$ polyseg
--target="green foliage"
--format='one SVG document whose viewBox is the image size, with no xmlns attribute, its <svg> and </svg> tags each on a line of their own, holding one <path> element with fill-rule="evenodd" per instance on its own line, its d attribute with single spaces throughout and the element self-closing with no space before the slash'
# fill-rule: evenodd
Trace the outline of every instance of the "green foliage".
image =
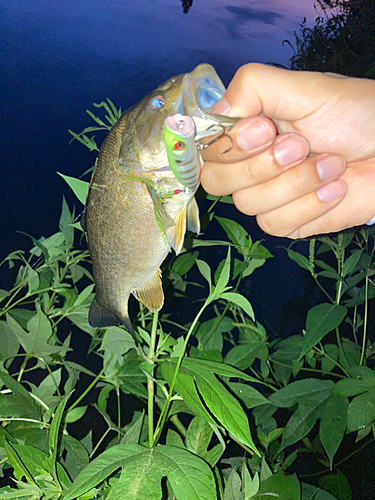
<svg viewBox="0 0 375 500">
<path fill-rule="evenodd" d="M 90 500 L 95 499 L 259 500 L 268 497 L 290 500 L 350 500 L 351 492 L 340 465 L 374 440 L 375 405 L 374 340 L 369 338 L 369 301 L 375 296 L 374 271 L 374 237 L 371 229 L 315 239 L 301 253 L 289 247 L 288 255 L 314 281 L 321 300 L 308 310 L 305 329 L 293 337 L 285 330 L 285 338 L 270 338 L 265 327 L 258 322 L 248 297 L 242 294 L 242 283 L 272 256 L 259 241 L 254 242 L 238 222 L 211 214 L 208 220 L 224 231 L 226 239 L 214 241 L 186 238 L 184 253 L 165 262 L 164 285 L 173 297 L 189 301 L 189 322 L 178 324 L 178 311 L 152 315 L 141 308 L 134 324 L 139 341 L 139 346 L 122 326 L 100 330 L 90 327 L 87 317 L 94 290 L 87 251 L 74 244 L 77 224 L 64 199 L 58 232 L 47 238 L 32 238 L 30 252 L 14 251 L 3 262 L 15 275 L 15 285 L 9 290 L 0 290 L 0 442 L 1 470 L 11 472 L 14 481 L 0 489 L 0 499 Z M 200 257 L 200 247 L 227 246 L 226 256 L 215 268 Z M 84 365 L 84 353 L 71 353 L 71 338 L 89 339 L 88 360 L 95 357 L 96 372 Z M 316 474 L 309 474 L 314 484 L 306 484 L 299 472 L 299 456 L 309 454 L 314 458 Z M 82 203 L 85 198 L 88 184 L 63 175 Z M 361 443 L 345 457 L 340 448 L 347 434 L 354 434 Z M 189 293 L 193 286 L 204 294 L 195 311 Z M 138 399 L 141 410 L 129 410 L 129 395 Z M 102 421 L 102 433 L 91 428 L 91 421 Z M 202 279 L 192 282 L 189 276 L 199 271 Z M 86 418 L 88 406 L 95 417 Z"/>
<path fill-rule="evenodd" d="M 350 1 L 344 0 L 317 0 L 315 7 L 319 13 L 312 28 L 308 25 L 305 17 L 301 24 L 299 33 L 294 32 L 294 46 L 288 41 L 283 41 L 293 48 L 294 54 L 290 60 L 290 69 L 331 72 L 358 77 L 375 78 L 375 0 Z"/>
</svg>

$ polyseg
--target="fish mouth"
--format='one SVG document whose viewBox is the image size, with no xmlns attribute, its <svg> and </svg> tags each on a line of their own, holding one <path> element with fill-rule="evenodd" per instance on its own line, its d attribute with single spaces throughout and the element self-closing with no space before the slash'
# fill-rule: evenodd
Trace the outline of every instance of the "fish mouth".
<svg viewBox="0 0 375 500">
<path fill-rule="evenodd" d="M 226 90 L 215 70 L 210 64 L 201 64 L 192 71 L 184 76 L 182 84 L 183 106 L 183 111 L 179 111 L 183 114 L 189 115 L 193 117 L 200 117 L 205 114 L 203 110 L 211 108 L 224 94 Z"/>
<path fill-rule="evenodd" d="M 211 65 L 205 63 L 199 65 L 191 72 L 184 75 L 181 88 L 180 101 L 176 107 L 176 111 L 182 114 L 191 116 L 195 122 L 196 130 L 196 140 L 200 140 L 201 138 L 215 135 L 232 126 L 237 120 L 232 118 L 213 114 L 211 111 L 212 106 L 223 96 L 226 90 L 221 80 L 215 70 Z"/>
</svg>

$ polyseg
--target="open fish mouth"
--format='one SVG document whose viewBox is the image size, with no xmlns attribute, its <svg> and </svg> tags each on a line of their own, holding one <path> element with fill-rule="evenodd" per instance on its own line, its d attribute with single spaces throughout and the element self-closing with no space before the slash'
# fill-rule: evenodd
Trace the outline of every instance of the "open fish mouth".
<svg viewBox="0 0 375 500">
<path fill-rule="evenodd" d="M 195 68 L 192 72 L 185 74 L 183 80 L 181 88 L 183 108 L 181 114 L 189 115 L 193 117 L 201 117 L 204 113 L 202 110 L 211 108 L 225 93 L 225 88 L 219 77 L 213 67 L 208 64 L 201 64 Z"/>
<path fill-rule="evenodd" d="M 192 117 L 195 123 L 196 129 L 196 139 L 198 140 L 203 137 L 210 136 L 220 133 L 226 128 L 230 128 L 237 120 L 232 118 L 216 115 L 210 112 L 212 107 L 224 94 L 226 90 L 221 80 L 212 66 L 208 64 L 201 64 L 192 71 L 184 76 L 181 88 L 182 104 L 182 109 L 181 113 Z"/>
</svg>

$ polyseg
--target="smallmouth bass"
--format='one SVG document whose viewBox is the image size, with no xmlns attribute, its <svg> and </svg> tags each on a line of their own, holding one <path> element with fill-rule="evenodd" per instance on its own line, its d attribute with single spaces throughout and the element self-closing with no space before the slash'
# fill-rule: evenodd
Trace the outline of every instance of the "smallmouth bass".
<svg viewBox="0 0 375 500">
<path fill-rule="evenodd" d="M 96 293 L 89 312 L 89 322 L 92 327 L 102 328 L 121 323 L 135 336 L 128 313 L 128 300 L 131 293 L 152 312 L 160 310 L 164 302 L 160 266 L 172 247 L 178 254 L 182 247 L 186 228 L 199 234 L 200 227 L 198 207 L 194 196 L 199 184 L 199 172 L 203 161 L 194 141 L 213 135 L 234 124 L 237 120 L 205 112 L 225 93 L 225 88 L 212 66 L 202 63 L 190 73 L 179 75 L 169 79 L 123 114 L 107 135 L 100 150 L 90 185 L 82 222 L 91 256 Z M 179 151 L 179 143 L 185 147 Z"/>
</svg>

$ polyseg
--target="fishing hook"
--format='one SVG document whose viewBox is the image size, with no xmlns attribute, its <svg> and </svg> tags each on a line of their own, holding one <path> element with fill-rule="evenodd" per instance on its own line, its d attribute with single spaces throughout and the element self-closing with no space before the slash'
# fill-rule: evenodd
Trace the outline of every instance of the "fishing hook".
<svg viewBox="0 0 375 500">
<path fill-rule="evenodd" d="M 220 124 L 222 128 L 222 133 L 218 136 L 206 144 L 201 144 L 198 140 L 197 149 L 201 151 L 205 149 L 223 137 L 226 136 L 229 138 L 230 142 L 230 147 L 227 149 L 222 153 L 220 154 L 225 154 L 229 152 L 232 149 L 233 145 L 233 140 L 229 134 L 230 131 L 232 127 L 227 128 Z M 208 130 L 213 127 L 217 125 L 216 124 L 212 124 L 211 126 L 206 129 Z"/>
</svg>

